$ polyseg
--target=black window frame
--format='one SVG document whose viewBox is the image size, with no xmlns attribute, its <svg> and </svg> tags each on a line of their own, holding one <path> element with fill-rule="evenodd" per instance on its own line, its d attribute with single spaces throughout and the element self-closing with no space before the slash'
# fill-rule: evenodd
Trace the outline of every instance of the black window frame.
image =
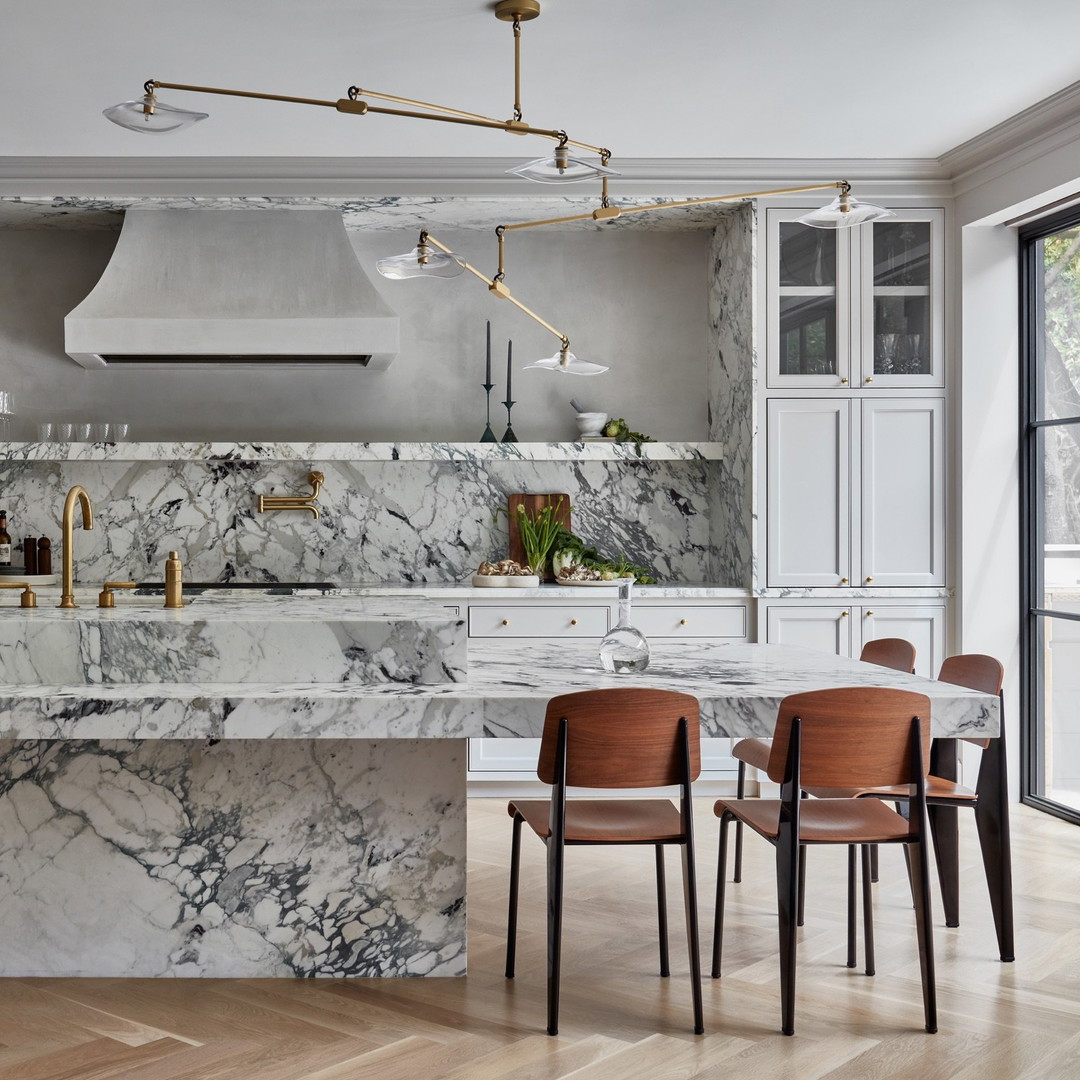
<svg viewBox="0 0 1080 1080">
<path fill-rule="evenodd" d="M 1080 615 L 1041 608 L 1043 573 L 1043 507 L 1040 434 L 1045 428 L 1080 423 L 1080 416 L 1063 419 L 1047 419 L 1037 416 L 1044 376 L 1042 300 L 1042 271 L 1040 240 L 1080 224 L 1080 204 L 1027 224 L 1018 232 L 1020 357 L 1019 367 L 1020 631 L 1020 796 L 1021 802 L 1075 824 L 1080 824 L 1080 810 L 1054 801 L 1044 795 L 1044 667 L 1039 631 L 1042 617 L 1080 622 Z"/>
</svg>

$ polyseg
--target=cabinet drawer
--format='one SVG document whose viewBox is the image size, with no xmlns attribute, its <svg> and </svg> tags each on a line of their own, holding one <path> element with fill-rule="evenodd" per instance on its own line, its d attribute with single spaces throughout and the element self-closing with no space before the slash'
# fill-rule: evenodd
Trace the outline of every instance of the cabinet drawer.
<svg viewBox="0 0 1080 1080">
<path fill-rule="evenodd" d="M 746 606 L 650 606 L 638 605 L 631 608 L 630 622 L 648 637 L 673 637 L 746 638 Z"/>
<path fill-rule="evenodd" d="M 514 638 L 587 637 L 602 637 L 609 628 L 609 607 L 571 606 L 554 607 L 525 605 L 503 606 L 479 606 L 471 605 L 469 609 L 469 637 Z"/>
</svg>

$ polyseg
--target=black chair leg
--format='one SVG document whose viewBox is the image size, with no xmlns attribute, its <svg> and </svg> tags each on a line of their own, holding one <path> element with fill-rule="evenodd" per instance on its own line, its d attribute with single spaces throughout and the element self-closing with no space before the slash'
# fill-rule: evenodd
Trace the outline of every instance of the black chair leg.
<svg viewBox="0 0 1080 1080">
<path fill-rule="evenodd" d="M 711 978 L 721 978 L 721 959 L 726 888 L 727 838 L 729 824 L 732 819 L 725 813 L 721 818 L 719 834 L 717 883 L 714 913 L 713 948 L 712 955 Z"/>
<path fill-rule="evenodd" d="M 856 914 L 857 910 L 856 893 L 856 845 L 848 845 L 847 920 L 847 948 L 846 967 L 851 968 L 856 967 Z"/>
<path fill-rule="evenodd" d="M 655 844 L 659 944 L 660 964 L 660 977 L 670 977 L 668 937 L 668 925 L 665 870 L 664 861 L 664 847 L 660 844 Z"/>
<path fill-rule="evenodd" d="M 879 848 L 876 843 L 870 846 L 870 879 L 872 883 L 878 883 L 879 879 Z"/>
<path fill-rule="evenodd" d="M 741 821 L 737 821 L 735 835 L 735 854 L 734 861 L 733 882 L 740 883 L 742 879 L 743 829 L 743 825 Z M 738 765 L 736 798 L 741 799 L 745 797 L 746 763 L 740 761 Z"/>
<path fill-rule="evenodd" d="M 1003 962 L 1011 962 L 1015 959 L 1012 894 L 1011 846 L 1004 736 L 991 740 L 988 748 L 984 750 L 977 784 L 978 800 L 974 810 L 998 941 L 1000 958 Z"/>
<path fill-rule="evenodd" d="M 558 1035 L 559 992 L 561 969 L 562 908 L 564 865 L 564 847 L 552 840 L 547 840 L 548 944 L 548 1035 Z"/>
<path fill-rule="evenodd" d="M 700 942 L 697 900 L 696 865 L 692 842 L 682 844 L 684 899 L 690 972 L 692 983 L 692 994 L 694 1018 L 694 1034 L 704 1034 L 700 955 Z"/>
<path fill-rule="evenodd" d="M 524 820 L 519 814 L 515 814 L 513 821 L 512 846 L 510 870 L 509 897 L 505 978 L 515 978 L 516 942 L 518 915 L 520 857 L 521 827 Z"/>
<path fill-rule="evenodd" d="M 910 851 L 909 863 L 915 913 L 924 1003 L 925 1028 L 928 1033 L 935 1033 L 937 1029 L 936 984 L 931 906 L 927 855 L 925 844 L 916 843 L 904 846 Z"/>
<path fill-rule="evenodd" d="M 785 1035 L 794 1035 L 794 1016 L 796 977 L 797 915 L 801 847 L 796 836 L 781 836 L 776 846 L 780 970 L 782 1014 L 782 1030 Z"/>
<path fill-rule="evenodd" d="M 958 815 L 956 807 L 930 806 L 928 810 L 929 828 L 933 843 L 946 926 L 955 927 L 960 926 L 959 911 L 959 856 Z"/>
<path fill-rule="evenodd" d="M 805 921 L 806 868 L 806 848 L 803 844 L 800 851 L 798 885 L 797 918 L 797 926 L 802 927 Z"/>
<path fill-rule="evenodd" d="M 863 915 L 865 962 L 865 975 L 872 976 L 876 973 L 875 960 L 872 894 L 871 885 L 873 880 L 872 871 L 873 854 L 879 849 L 876 845 L 861 845 L 862 863 L 862 881 Z"/>
</svg>

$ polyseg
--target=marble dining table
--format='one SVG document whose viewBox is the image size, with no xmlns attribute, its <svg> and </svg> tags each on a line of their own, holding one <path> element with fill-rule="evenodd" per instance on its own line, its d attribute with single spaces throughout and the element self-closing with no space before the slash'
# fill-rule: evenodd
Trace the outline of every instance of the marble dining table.
<svg viewBox="0 0 1080 1080">
<path fill-rule="evenodd" d="M 654 646 L 649 670 L 635 675 L 607 675 L 590 645 L 529 642 L 469 644 L 465 678 L 446 683 L 229 683 L 0 685 L 0 901 L 6 932 L 0 936 L 0 975 L 232 976 L 465 975 L 466 739 L 538 737 L 548 699 L 563 692 L 635 684 L 681 690 L 699 698 L 703 737 L 770 735 L 779 701 L 790 693 L 837 686 L 887 685 L 928 694 L 935 737 L 998 736 L 999 699 L 951 685 L 793 646 L 678 642 Z"/>
</svg>

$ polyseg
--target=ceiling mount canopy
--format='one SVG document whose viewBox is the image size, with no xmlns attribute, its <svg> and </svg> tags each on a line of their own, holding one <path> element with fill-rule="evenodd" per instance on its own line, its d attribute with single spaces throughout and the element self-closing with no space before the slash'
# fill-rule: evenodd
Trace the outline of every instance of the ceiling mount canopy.
<svg viewBox="0 0 1080 1080">
<path fill-rule="evenodd" d="M 565 129 L 538 127 L 525 122 L 521 99 L 521 48 L 522 24 L 538 18 L 541 12 L 540 0 L 500 0 L 493 6 L 496 19 L 512 24 L 514 48 L 514 103 L 511 117 L 505 120 L 351 85 L 343 98 L 326 100 L 147 79 L 142 99 L 129 100 L 104 110 L 107 120 L 139 133 L 165 133 L 180 130 L 207 118 L 207 114 L 184 109 L 158 101 L 156 91 L 160 89 L 248 98 L 331 108 L 341 113 L 355 116 L 382 115 L 459 124 L 514 134 L 535 136 L 556 143 L 550 156 L 533 159 L 507 172 L 538 183 L 570 183 L 599 179 L 601 187 L 598 204 L 593 211 L 563 217 L 498 225 L 498 269 L 489 278 L 423 230 L 416 248 L 404 254 L 377 260 L 378 272 L 387 278 L 450 277 L 467 270 L 484 282 L 494 297 L 507 300 L 561 340 L 559 353 L 525 366 L 573 374 L 600 374 L 608 367 L 577 358 L 570 350 L 570 339 L 514 297 L 505 283 L 504 244 L 507 231 L 579 221 L 611 222 L 626 214 L 718 203 L 740 203 L 754 198 L 839 189 L 834 201 L 798 220 L 818 228 L 846 228 L 891 215 L 889 210 L 853 199 L 848 182 L 840 180 L 772 190 L 724 195 L 622 208 L 610 202 L 608 180 L 621 174 L 608 167 L 613 153 L 605 147 L 570 139 Z M 390 103 L 373 105 L 369 99 Z"/>
</svg>

